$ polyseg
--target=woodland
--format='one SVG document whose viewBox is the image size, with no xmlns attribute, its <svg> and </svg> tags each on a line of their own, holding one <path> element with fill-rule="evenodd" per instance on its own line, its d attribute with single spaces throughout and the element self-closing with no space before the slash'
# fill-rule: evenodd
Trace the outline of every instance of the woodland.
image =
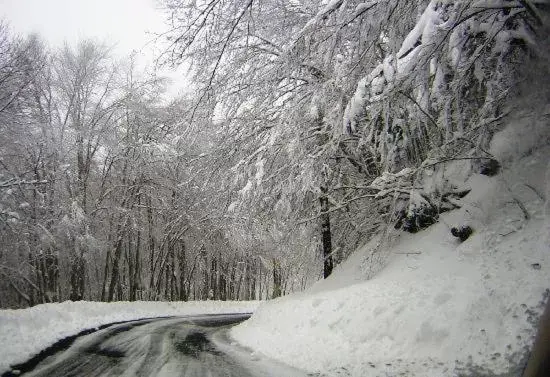
<svg viewBox="0 0 550 377">
<path fill-rule="evenodd" d="M 166 96 L 169 82 L 158 74 L 141 72 L 132 58 L 116 58 L 108 47 L 91 39 L 56 49 L 48 48 L 39 35 L 17 36 L 5 21 L 0 27 L 0 308 L 18 308 L 68 300 L 110 301 L 263 300 L 298 291 L 331 274 L 333 267 L 375 235 L 382 235 L 379 248 L 398 231 L 416 232 L 436 222 L 440 213 L 458 208 L 457 199 L 468 193 L 450 179 L 452 162 L 466 161 L 468 172 L 495 175 L 503 163 L 488 151 L 492 136 L 510 115 L 530 111 L 530 106 L 550 102 L 548 2 L 536 0 L 198 0 L 161 0 L 168 30 L 156 38 L 163 51 L 156 59 L 160 67 L 185 66 L 190 88 L 177 96 Z M 388 255 L 373 252 L 369 267 L 373 275 L 384 263 Z"/>
</svg>

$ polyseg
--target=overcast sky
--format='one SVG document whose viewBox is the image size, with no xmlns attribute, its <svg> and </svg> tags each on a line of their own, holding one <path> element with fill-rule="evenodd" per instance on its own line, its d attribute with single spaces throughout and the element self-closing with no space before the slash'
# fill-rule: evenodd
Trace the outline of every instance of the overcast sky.
<svg viewBox="0 0 550 377">
<path fill-rule="evenodd" d="M 72 42 L 85 37 L 92 37 L 107 41 L 119 41 L 119 50 L 123 53 L 141 49 L 144 44 L 152 38 L 146 31 L 161 31 L 163 27 L 163 15 L 156 7 L 154 0 L 0 0 L 0 8 L 3 18 L 9 22 L 14 30 L 22 33 L 39 32 L 51 45 L 60 45 L 65 40 Z"/>
<path fill-rule="evenodd" d="M 150 64 L 154 58 L 153 45 L 154 34 L 164 31 L 163 14 L 159 9 L 155 0 L 0 0 L 0 17 L 8 21 L 13 31 L 23 34 L 37 31 L 52 47 L 61 46 L 65 40 L 72 44 L 83 38 L 94 38 L 109 45 L 115 45 L 114 51 L 121 57 L 134 51 L 138 52 L 142 64 Z M 176 75 L 170 74 L 172 78 L 177 80 Z M 181 86 L 181 82 L 176 85 Z"/>
</svg>

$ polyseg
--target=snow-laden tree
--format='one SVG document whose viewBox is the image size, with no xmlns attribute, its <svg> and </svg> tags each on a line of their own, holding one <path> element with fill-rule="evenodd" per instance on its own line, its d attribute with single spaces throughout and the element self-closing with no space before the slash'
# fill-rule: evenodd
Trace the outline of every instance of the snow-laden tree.
<svg viewBox="0 0 550 377">
<path fill-rule="evenodd" d="M 342 118 L 346 100 L 355 88 L 356 78 L 363 68 L 374 66 L 372 54 L 379 43 L 388 20 L 399 19 L 402 27 L 392 29 L 392 37 L 399 34 L 407 18 L 413 24 L 411 15 L 418 11 L 419 3 L 400 4 L 396 1 L 389 7 L 374 3 L 332 1 L 324 5 L 317 2 L 271 2 L 267 4 L 252 1 L 214 2 L 202 3 L 165 2 L 170 12 L 173 28 L 168 58 L 188 61 L 197 83 L 201 83 L 199 101 L 208 97 L 216 99 L 221 132 L 230 143 L 227 149 L 235 156 L 233 169 L 238 177 L 228 184 L 228 189 L 237 192 L 247 211 L 255 207 L 267 218 L 274 217 L 277 208 L 292 207 L 294 211 L 288 211 L 286 221 L 312 217 L 316 220 L 308 226 L 319 223 L 326 277 L 332 269 L 332 234 L 330 226 L 331 188 L 341 174 L 341 160 L 354 164 L 361 174 L 367 172 L 340 140 Z"/>
<path fill-rule="evenodd" d="M 170 101 L 164 97 L 164 80 L 137 71 L 131 60 L 116 61 L 105 48 L 91 41 L 49 52 L 36 37 L 16 38 L 0 27 L 0 215 L 0 293 L 0 305 L 13 307 L 67 299 L 124 300 L 167 300 L 271 298 L 306 287 L 314 279 L 324 276 L 352 250 L 376 234 L 382 243 L 391 239 L 396 226 L 413 232 L 436 221 L 439 213 L 456 207 L 467 190 L 451 178 L 475 173 L 494 174 L 502 162 L 488 153 L 488 144 L 519 95 L 531 98 L 521 81 L 536 74 L 530 66 L 549 72 L 543 31 L 548 9 L 541 1 L 401 1 L 395 0 L 269 1 L 247 0 L 164 1 L 172 27 L 164 61 L 189 64 L 192 92 Z M 376 251 L 368 259 L 374 269 L 385 260 Z"/>
<path fill-rule="evenodd" d="M 396 223 L 412 231 L 434 220 L 439 211 L 454 207 L 449 197 L 463 195 L 462 191 L 441 179 L 426 188 L 423 173 L 438 169 L 448 159 L 471 161 L 482 170 L 494 161 L 485 151 L 493 129 L 502 115 L 501 105 L 512 82 L 518 64 L 536 43 L 534 31 L 540 21 L 541 2 L 488 1 L 325 1 L 265 2 L 234 0 L 197 2 L 165 1 L 172 28 L 165 57 L 172 62 L 187 62 L 198 89 L 197 108 L 203 100 L 216 101 L 220 132 L 224 134 L 226 155 L 234 160 L 231 174 L 238 177 L 226 181 L 236 200 L 231 208 L 253 213 L 272 222 L 320 221 L 326 276 L 330 271 L 334 234 L 344 248 L 350 249 L 364 237 Z M 286 205 L 292 207 L 291 218 L 278 219 L 275 212 Z M 418 216 L 431 217 L 421 221 Z"/>
<path fill-rule="evenodd" d="M 406 217 L 404 227 L 413 230 L 435 221 L 438 211 L 455 208 L 448 198 L 463 193 L 444 176 L 445 162 L 467 161 L 471 168 L 482 173 L 499 164 L 487 151 L 489 141 L 505 115 L 503 108 L 509 92 L 519 78 L 518 71 L 528 55 L 536 51 L 537 44 L 535 31 L 539 23 L 536 5 L 530 2 L 484 1 L 455 2 L 431 1 L 421 15 L 398 49 L 381 57 L 377 66 L 359 80 L 355 93 L 347 104 L 342 127 L 357 139 L 356 148 L 364 148 L 384 174 L 369 186 L 377 198 L 393 195 L 399 205 L 389 216 Z"/>
<path fill-rule="evenodd" d="M 48 208 L 53 197 L 54 177 L 51 173 L 53 148 L 52 142 L 53 132 L 47 126 L 47 118 L 41 117 L 48 111 L 29 105 L 35 103 L 40 95 L 37 91 L 38 83 L 46 79 L 49 74 L 45 68 L 47 61 L 47 53 L 37 37 L 31 36 L 25 39 L 10 35 L 7 27 L 3 25 L 0 29 L 1 58 L 0 67 L 2 74 L 0 85 L 0 96 L 2 100 L 0 115 L 0 128 L 2 135 L 0 158 L 0 211 L 1 215 L 3 252 L 1 257 L 2 279 L 9 292 L 16 295 L 7 294 L 8 301 L 22 302 L 27 305 L 57 299 L 57 261 L 47 246 L 52 222 L 55 216 Z"/>
</svg>

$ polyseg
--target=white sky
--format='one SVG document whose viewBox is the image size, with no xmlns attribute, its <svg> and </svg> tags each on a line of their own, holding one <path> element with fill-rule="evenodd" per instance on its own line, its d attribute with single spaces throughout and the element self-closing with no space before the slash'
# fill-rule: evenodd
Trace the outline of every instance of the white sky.
<svg viewBox="0 0 550 377">
<path fill-rule="evenodd" d="M 110 46 L 114 44 L 114 52 L 121 57 L 136 50 L 140 64 L 151 64 L 154 57 L 153 46 L 154 33 L 158 33 L 164 31 L 163 14 L 158 8 L 156 0 L 0 0 L 0 17 L 7 21 L 14 32 L 24 34 L 36 32 L 52 47 L 60 46 L 66 41 L 72 44 L 84 38 L 93 38 Z M 177 81 L 176 86 L 182 87 L 183 78 L 177 77 L 181 74 L 167 74 Z"/>
</svg>

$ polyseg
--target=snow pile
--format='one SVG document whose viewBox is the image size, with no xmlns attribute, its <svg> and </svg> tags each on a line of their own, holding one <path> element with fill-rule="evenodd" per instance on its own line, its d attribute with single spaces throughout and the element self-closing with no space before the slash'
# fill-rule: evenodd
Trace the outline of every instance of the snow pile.
<svg viewBox="0 0 550 377">
<path fill-rule="evenodd" d="M 460 201 L 462 208 L 442 215 L 438 223 L 415 235 L 401 233 L 392 248 L 377 250 L 375 240 L 361 248 L 328 279 L 319 283 L 308 292 L 276 300 L 260 306 L 251 319 L 234 328 L 231 333 L 237 341 L 266 355 L 310 372 L 330 376 L 379 376 L 396 375 L 419 376 L 484 375 L 491 373 L 519 373 L 536 331 L 535 326 L 549 292 L 548 272 L 550 267 L 548 200 L 550 192 L 549 147 L 545 146 L 522 156 L 495 177 L 473 175 L 465 184 L 473 190 Z M 372 254 L 387 253 L 390 263 L 371 280 L 365 281 Z M 462 243 L 451 235 L 450 226 L 470 225 L 474 230 L 473 235 Z"/>
<path fill-rule="evenodd" d="M 216 301 L 170 302 L 116 302 L 112 303 L 90 302 L 75 302 L 67 301 L 62 303 L 37 305 L 31 308 L 14 310 L 0 310 L 0 374 L 9 370 L 10 366 L 24 362 L 34 355 L 61 339 L 77 334 L 83 330 L 97 327 L 109 323 L 156 317 L 227 313 L 247 313 L 256 310 L 258 302 Z"/>
</svg>

